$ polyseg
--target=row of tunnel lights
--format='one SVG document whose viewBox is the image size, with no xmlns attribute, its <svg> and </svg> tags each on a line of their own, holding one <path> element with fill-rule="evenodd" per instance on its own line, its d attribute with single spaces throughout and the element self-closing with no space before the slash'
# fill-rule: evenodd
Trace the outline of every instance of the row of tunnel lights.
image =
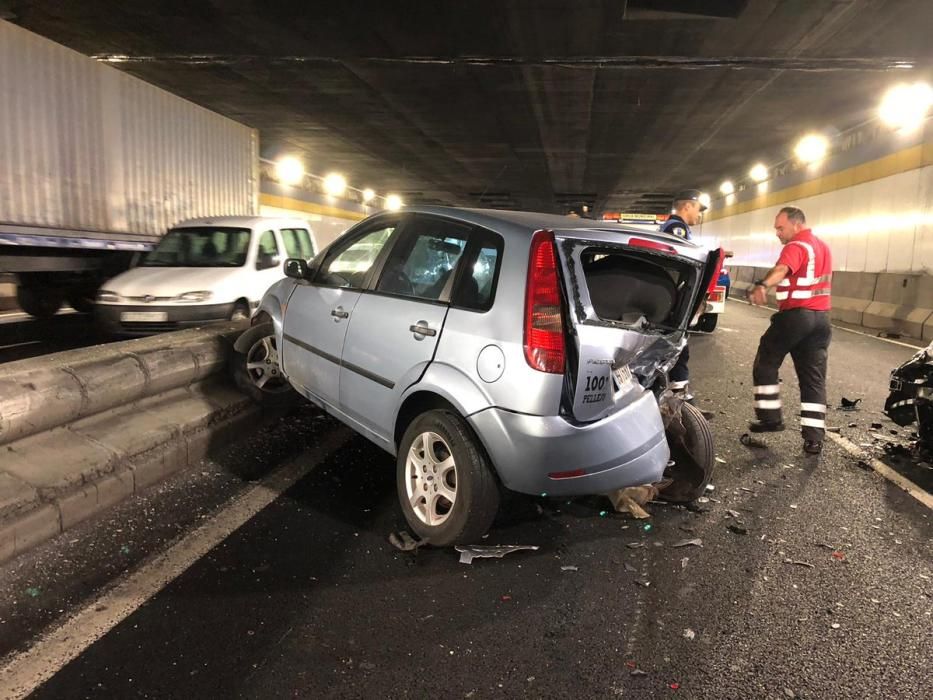
<svg viewBox="0 0 933 700">
<path fill-rule="evenodd" d="M 885 125 L 902 133 L 910 133 L 922 125 L 933 102 L 933 88 L 927 83 L 919 82 L 912 84 L 900 84 L 890 89 L 883 98 L 878 109 L 878 116 Z M 824 159 L 829 149 L 829 140 L 821 134 L 811 133 L 800 139 L 794 149 L 794 155 L 799 162 L 806 165 L 818 163 Z M 769 169 L 765 164 L 758 162 L 749 171 L 749 178 L 756 183 L 762 183 L 769 179 L 770 175 Z M 720 186 L 720 193 L 725 196 L 734 194 L 736 185 L 730 180 L 726 180 Z M 710 196 L 704 193 L 700 200 L 709 207 Z"/>
<path fill-rule="evenodd" d="M 933 88 L 927 83 L 919 82 L 912 84 L 903 84 L 895 86 L 886 93 L 878 109 L 879 116 L 885 125 L 902 132 L 910 132 L 922 125 L 933 102 Z M 829 140 L 823 135 L 812 133 L 804 136 L 794 148 L 794 154 L 798 161 L 806 165 L 817 163 L 824 159 L 829 149 Z M 275 178 L 283 184 L 293 186 L 301 184 L 306 176 L 304 165 L 298 158 L 288 156 L 275 161 Z M 323 178 L 322 182 L 325 193 L 334 197 L 343 197 L 349 187 L 345 177 L 338 173 L 330 173 Z M 389 194 L 384 197 L 377 195 L 370 187 L 359 191 L 363 204 L 368 204 L 377 198 L 384 199 L 385 209 L 395 211 L 405 205 L 398 194 Z M 758 162 L 749 170 L 749 177 L 756 183 L 763 183 L 771 176 L 766 164 Z M 734 194 L 736 185 L 730 180 L 726 180 L 720 186 L 720 192 L 726 196 Z M 702 203 L 709 207 L 710 197 L 704 192 L 700 197 Z"/>
<path fill-rule="evenodd" d="M 321 178 L 324 192 L 333 197 L 344 197 L 348 189 L 357 190 L 363 203 L 368 205 L 378 199 L 384 199 L 384 209 L 392 211 L 398 210 L 405 204 L 398 194 L 378 195 L 371 187 L 360 190 L 349 186 L 345 177 L 338 173 L 331 173 Z M 291 156 L 285 156 L 276 161 L 274 170 L 276 180 L 285 185 L 296 186 L 302 184 L 307 174 L 304 165 L 298 158 Z"/>
</svg>

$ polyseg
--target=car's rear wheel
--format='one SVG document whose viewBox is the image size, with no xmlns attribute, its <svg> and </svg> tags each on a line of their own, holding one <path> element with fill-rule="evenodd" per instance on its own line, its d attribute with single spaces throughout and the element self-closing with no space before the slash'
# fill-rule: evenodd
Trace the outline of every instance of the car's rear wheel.
<svg viewBox="0 0 933 700">
<path fill-rule="evenodd" d="M 241 389 L 256 401 L 264 405 L 281 405 L 293 400 L 296 394 L 281 369 L 276 338 L 271 323 L 266 325 L 268 332 L 258 334 L 245 352 L 236 355 L 234 371 L 235 382 Z"/>
<path fill-rule="evenodd" d="M 489 461 L 477 439 L 463 419 L 450 411 L 432 410 L 417 417 L 407 429 L 399 446 L 397 462 L 397 488 L 402 511 L 411 529 L 421 538 L 436 546 L 475 543 L 486 533 L 494 521 L 499 505 L 499 488 Z"/>
<path fill-rule="evenodd" d="M 697 324 L 698 330 L 709 333 L 713 332 L 717 326 L 719 314 L 708 313 L 701 316 Z"/>
<path fill-rule="evenodd" d="M 672 424 L 668 426 L 668 438 L 673 464 L 664 475 L 674 481 L 660 493 L 665 500 L 676 502 L 690 502 L 703 495 L 712 477 L 715 464 L 715 459 L 712 434 L 709 424 L 699 409 L 684 401 L 681 405 L 679 422 L 683 429 Z"/>
</svg>

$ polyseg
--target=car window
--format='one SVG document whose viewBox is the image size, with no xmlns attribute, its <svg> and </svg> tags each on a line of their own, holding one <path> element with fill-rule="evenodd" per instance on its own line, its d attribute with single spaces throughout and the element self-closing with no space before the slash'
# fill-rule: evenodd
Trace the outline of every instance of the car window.
<svg viewBox="0 0 933 700">
<path fill-rule="evenodd" d="M 142 265 L 150 267 L 237 267 L 245 264 L 251 234 L 248 229 L 204 226 L 172 229 L 161 239 L 155 249 L 147 255 Z"/>
<path fill-rule="evenodd" d="M 354 238 L 332 252 L 324 263 L 315 280 L 316 283 L 331 286 L 361 288 L 376 259 L 396 227 L 394 223 Z"/>
<path fill-rule="evenodd" d="M 502 240 L 499 236 L 485 232 L 466 261 L 466 267 L 452 298 L 452 302 L 455 306 L 484 311 L 491 307 L 494 296 L 502 250 Z"/>
<path fill-rule="evenodd" d="M 438 299 L 452 276 L 468 242 L 470 228 L 441 220 L 425 219 L 414 223 L 413 227 L 392 253 L 382 272 L 377 290 L 386 293 L 403 295 L 432 301 Z"/>
<path fill-rule="evenodd" d="M 274 234 L 273 231 L 269 230 L 263 233 L 258 244 L 259 248 L 258 252 L 260 256 L 275 256 L 277 252 Z"/>
<path fill-rule="evenodd" d="M 293 229 L 282 229 L 281 233 L 286 251 L 288 257 L 297 258 L 308 260 L 316 254 L 309 232 L 304 229 L 297 228 Z"/>
</svg>

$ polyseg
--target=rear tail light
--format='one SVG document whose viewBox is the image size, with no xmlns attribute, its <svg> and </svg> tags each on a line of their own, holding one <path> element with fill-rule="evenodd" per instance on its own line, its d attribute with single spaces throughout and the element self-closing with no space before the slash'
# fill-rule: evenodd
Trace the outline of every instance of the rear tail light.
<svg viewBox="0 0 933 700">
<path fill-rule="evenodd" d="M 628 241 L 628 246 L 648 249 L 669 254 L 678 254 L 675 248 L 667 244 L 648 239 L 633 238 Z"/>
<path fill-rule="evenodd" d="M 724 301 L 725 297 L 725 286 L 717 286 L 709 296 L 709 301 L 714 302 L 720 302 Z"/>
<path fill-rule="evenodd" d="M 537 231 L 532 239 L 526 290 L 524 330 L 524 349 L 526 360 L 531 368 L 544 372 L 558 374 L 563 373 L 565 362 L 565 339 L 554 235 L 549 231 Z"/>
</svg>

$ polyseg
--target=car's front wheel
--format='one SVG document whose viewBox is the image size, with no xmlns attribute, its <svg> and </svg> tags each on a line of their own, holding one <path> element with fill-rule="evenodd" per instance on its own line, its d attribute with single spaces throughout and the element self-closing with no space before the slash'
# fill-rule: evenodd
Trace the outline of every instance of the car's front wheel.
<svg viewBox="0 0 933 700">
<path fill-rule="evenodd" d="M 245 352 L 235 355 L 234 378 L 237 385 L 257 402 L 266 405 L 278 405 L 285 404 L 294 399 L 296 393 L 281 370 L 278 347 L 272 324 L 267 323 L 249 330 L 252 339 Z"/>
<path fill-rule="evenodd" d="M 407 429 L 399 446 L 397 462 L 397 485 L 400 502 L 406 521 L 417 535 L 431 544 L 439 546 L 476 543 L 486 533 L 494 521 L 499 505 L 499 488 L 487 456 L 470 428 L 461 417 L 449 411 L 432 410 L 417 417 Z"/>
</svg>

